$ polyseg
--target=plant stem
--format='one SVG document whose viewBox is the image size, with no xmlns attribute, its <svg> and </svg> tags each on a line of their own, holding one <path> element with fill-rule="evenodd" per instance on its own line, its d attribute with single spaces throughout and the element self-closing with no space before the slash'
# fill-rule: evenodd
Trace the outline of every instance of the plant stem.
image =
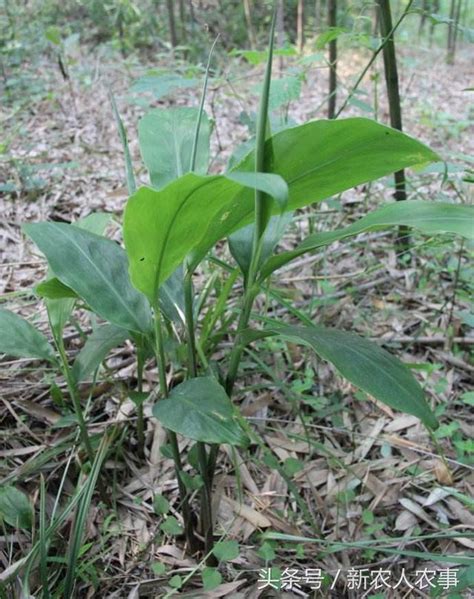
<svg viewBox="0 0 474 599">
<path fill-rule="evenodd" d="M 212 552 L 213 544 L 212 492 L 212 477 L 208 476 L 207 454 L 204 442 L 198 442 L 197 447 L 200 472 L 203 480 L 203 487 L 201 495 L 201 513 L 202 527 L 204 538 L 205 552 L 208 556 L 206 562 L 208 566 L 216 565 Z M 188 269 L 187 264 L 184 281 L 185 319 L 186 324 L 188 359 L 188 378 L 195 378 L 197 373 L 195 327 L 194 322 L 194 299 L 192 279 L 192 271 Z M 213 51 L 219 37 L 219 34 L 212 44 L 209 54 L 196 125 L 190 163 L 190 170 L 194 172 L 199 142 L 199 135 L 204 108 L 210 69 L 210 65 Z"/>
<path fill-rule="evenodd" d="M 237 337 L 232 349 L 229 361 L 229 368 L 225 384 L 225 390 L 230 398 L 232 395 L 243 351 L 243 347 L 241 343 L 241 334 L 247 328 L 251 313 L 253 303 L 258 292 L 258 287 L 253 281 L 251 286 L 247 286 L 243 299 L 243 303 L 237 327 Z M 217 458 L 218 449 L 218 445 L 211 446 L 207 470 L 211 485 L 213 481 Z M 252 266 L 249 270 L 249 278 L 255 279 L 255 273 L 254 275 Z"/>
<path fill-rule="evenodd" d="M 167 430 L 173 456 L 179 492 L 181 500 L 185 534 L 191 553 L 197 552 L 198 544 L 195 535 L 187 491 L 182 479 L 181 474 L 183 470 L 179 446 L 176 434 L 172 430 Z M 166 364 L 160 307 L 159 309 L 158 301 L 154 308 L 155 348 L 156 359 L 159 373 L 159 381 L 161 394 L 164 398 L 168 397 L 168 388 L 166 380 Z"/>
<path fill-rule="evenodd" d="M 237 327 L 237 337 L 233 346 L 229 361 L 229 368 L 225 384 L 225 390 L 230 398 L 232 395 L 243 351 L 243 347 L 241 343 L 241 336 L 243 331 L 247 328 L 255 298 L 258 292 L 258 286 L 255 282 L 255 274 L 251 264 L 247 281 L 248 284 L 244 295 L 242 307 Z M 210 452 L 208 463 L 208 475 L 212 483 L 214 476 L 217 458 L 218 446 L 212 446 Z M 252 281 L 249 280 L 252 276 Z"/>
<path fill-rule="evenodd" d="M 255 221 L 251 260 L 245 283 L 245 290 L 242 308 L 237 328 L 237 338 L 232 350 L 229 363 L 229 369 L 226 380 L 226 393 L 231 396 L 243 350 L 240 343 L 241 334 L 248 324 L 254 300 L 258 292 L 258 288 L 255 284 L 262 250 L 263 237 L 271 212 L 273 200 L 256 188 L 255 193 Z M 269 39 L 269 50 L 260 102 L 257 124 L 255 155 L 255 173 L 265 172 L 268 155 L 266 148 L 266 135 L 268 119 L 268 111 L 272 69 L 272 64 L 276 18 L 276 8 L 274 8 Z"/>
<path fill-rule="evenodd" d="M 204 553 L 207 555 L 206 560 L 206 566 L 213 566 L 217 565 L 216 559 L 212 552 L 214 545 L 213 516 L 212 511 L 212 477 L 209 476 L 209 470 L 208 459 L 205 444 L 201 442 L 197 442 L 197 448 L 199 467 L 203 483 L 201 498 L 201 516 L 204 541 Z M 219 447 L 217 444 L 211 445 L 211 452 L 214 447 L 217 455 Z"/>
<path fill-rule="evenodd" d="M 255 220 L 251 259 L 248 273 L 245 282 L 245 290 L 237 328 L 237 337 L 230 355 L 228 373 L 226 378 L 225 387 L 227 393 L 231 398 L 243 351 L 241 340 L 242 332 L 247 328 L 253 304 L 259 288 L 256 282 L 265 231 L 271 212 L 273 200 L 260 191 L 255 189 Z M 265 172 L 268 155 L 266 144 L 266 137 L 268 118 L 268 111 L 271 81 L 274 38 L 277 11 L 274 7 L 269 40 L 269 50 L 260 102 L 257 125 L 255 156 L 255 173 Z M 208 464 L 208 474 L 212 482 L 217 458 L 217 452 L 215 448 L 211 448 Z"/>
<path fill-rule="evenodd" d="M 194 327 L 193 292 L 192 273 L 186 272 L 184 279 L 184 298 L 185 308 L 184 306 L 185 315 L 187 342 L 188 364 L 188 377 L 193 378 L 197 376 L 196 349 L 196 345 Z"/>
<path fill-rule="evenodd" d="M 450 306 L 448 318 L 446 326 L 446 332 L 448 341 L 447 345 L 450 350 L 453 342 L 453 336 L 455 335 L 449 333 L 449 327 L 452 321 L 453 317 L 454 310 L 456 298 L 457 289 L 459 281 L 460 274 L 462 261 L 462 257 L 464 248 L 464 239 L 462 239 L 460 245 L 456 270 L 453 283 L 453 288 L 450 300 L 451 305 Z"/>
<path fill-rule="evenodd" d="M 87 428 L 77 387 L 73 374 L 68 362 L 62 337 L 57 337 L 53 334 L 60 358 L 61 368 L 67 384 L 68 389 L 73 405 L 79 428 L 81 439 L 87 454 L 89 460 L 92 466 L 96 457 Z M 105 504 L 110 504 L 110 498 L 106 491 L 106 486 L 100 479 L 97 486 L 102 500 Z"/>
<path fill-rule="evenodd" d="M 242 332 L 247 328 L 254 300 L 257 294 L 257 290 L 254 281 L 250 281 L 250 276 L 254 277 L 251 267 L 249 271 L 249 285 L 246 290 L 244 295 L 242 307 L 237 327 L 237 338 L 232 349 L 229 361 L 229 368 L 226 380 L 225 388 L 228 395 L 231 396 L 232 394 L 243 350 L 240 342 Z"/>
<path fill-rule="evenodd" d="M 79 428 L 83 444 L 91 464 L 94 460 L 94 453 L 84 417 L 75 381 L 71 370 L 68 363 L 63 341 L 62 339 L 56 339 L 56 343 L 60 359 L 63 374 L 66 380 L 68 389 L 73 405 Z"/>
<path fill-rule="evenodd" d="M 205 553 L 210 555 L 206 562 L 208 566 L 215 565 L 212 553 L 213 545 L 213 528 L 212 505 L 212 477 L 209 477 L 206 448 L 204 442 L 198 442 L 197 446 L 199 466 L 200 471 L 203 481 L 203 486 L 201 496 L 201 513 L 202 527 L 205 544 Z M 197 374 L 196 348 L 193 301 L 193 296 L 192 273 L 187 271 L 184 278 L 184 294 L 188 357 L 188 378 L 195 378 Z M 216 448 L 218 451 L 218 444 Z"/>
<path fill-rule="evenodd" d="M 145 443 L 144 426 L 144 419 L 143 402 L 141 401 L 136 404 L 137 416 L 137 435 L 138 449 L 140 456 L 144 456 Z M 144 350 L 141 343 L 137 348 L 137 391 L 142 394 L 143 391 Z"/>
</svg>

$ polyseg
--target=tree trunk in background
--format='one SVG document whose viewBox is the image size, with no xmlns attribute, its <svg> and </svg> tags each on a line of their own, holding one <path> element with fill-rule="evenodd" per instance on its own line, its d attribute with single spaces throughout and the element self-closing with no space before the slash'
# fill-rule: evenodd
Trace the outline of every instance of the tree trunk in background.
<svg viewBox="0 0 474 599">
<path fill-rule="evenodd" d="M 195 18 L 193 2 L 192 0 L 189 0 L 190 19 L 191 27 L 191 32 L 194 33 L 195 29 Z"/>
<path fill-rule="evenodd" d="M 180 25 L 181 39 L 184 44 L 186 41 L 187 36 L 186 31 L 186 14 L 184 0 L 179 0 L 179 7 Z"/>
<path fill-rule="evenodd" d="M 277 42 L 278 48 L 282 48 L 285 42 L 284 19 L 284 0 L 278 0 L 277 9 L 276 22 L 277 38 Z M 278 69 L 281 77 L 283 70 L 283 56 L 279 55 L 278 58 Z"/>
<path fill-rule="evenodd" d="M 377 4 L 374 4 L 373 8 L 374 10 L 374 17 L 372 33 L 373 37 L 377 36 L 380 30 L 380 25 L 379 12 L 380 14 L 379 8 Z"/>
<path fill-rule="evenodd" d="M 328 118 L 332 120 L 335 116 L 336 100 L 337 74 L 337 39 L 329 41 L 329 62 L 330 66 L 329 75 L 329 88 L 328 111 Z M 328 0 L 327 8 L 328 12 L 328 27 L 333 28 L 337 26 L 337 0 Z"/>
<path fill-rule="evenodd" d="M 453 27 L 455 17 L 456 5 L 456 0 L 451 0 L 450 6 L 449 23 L 448 28 L 447 47 L 447 51 L 446 60 L 447 64 L 453 64 L 454 58 L 452 51 L 453 46 L 454 30 L 454 25 Z"/>
<path fill-rule="evenodd" d="M 435 21 L 433 19 L 430 26 L 430 38 L 429 42 L 430 48 L 432 45 L 435 25 Z M 432 12 L 437 13 L 439 13 L 438 12 L 440 8 L 440 0 L 433 0 L 433 4 L 431 8 Z"/>
<path fill-rule="evenodd" d="M 178 44 L 176 30 L 174 12 L 174 4 L 173 0 L 167 0 L 168 20 L 169 20 L 170 38 L 171 44 L 174 49 Z"/>
<path fill-rule="evenodd" d="M 253 50 L 257 46 L 255 33 L 253 27 L 251 16 L 251 9 L 250 0 L 243 0 L 244 10 L 247 28 L 250 45 Z"/>
<path fill-rule="evenodd" d="M 315 0 L 315 29 L 316 33 L 319 33 L 322 29 L 322 0 Z"/>
<path fill-rule="evenodd" d="M 386 85 L 389 105 L 390 121 L 391 126 L 396 129 L 402 131 L 402 118 L 400 101 L 399 84 L 397 68 L 395 47 L 393 35 L 390 35 L 393 27 L 389 0 L 377 0 L 379 8 L 380 29 L 382 37 L 388 40 L 383 49 L 383 57 Z M 407 197 L 406 192 L 405 173 L 402 169 L 394 174 L 395 184 L 395 190 L 394 197 L 396 201 L 404 201 Z M 409 244 L 408 227 L 399 227 L 396 242 L 398 247 L 402 253 L 408 252 Z"/>
<path fill-rule="evenodd" d="M 421 10 L 419 27 L 418 31 L 418 35 L 421 36 L 423 33 L 424 28 L 426 21 L 426 17 L 429 10 L 430 4 L 430 0 L 423 0 L 422 8 Z"/>
<path fill-rule="evenodd" d="M 465 28 L 469 27 L 468 26 L 469 19 L 470 15 L 470 5 L 468 0 L 467 0 L 461 4 L 463 4 L 463 5 L 461 9 L 462 10 L 462 14 L 460 15 L 459 24 Z M 462 40 L 466 42 L 466 29 L 463 29 L 462 34 Z"/>
<path fill-rule="evenodd" d="M 300 54 L 303 50 L 304 44 L 304 0 L 298 0 L 297 7 L 297 47 Z"/>
<path fill-rule="evenodd" d="M 461 10 L 462 0 L 457 0 L 457 4 L 454 19 L 452 38 L 451 57 L 451 64 L 454 64 L 455 59 L 456 45 L 458 36 L 460 16 L 461 16 Z"/>
</svg>

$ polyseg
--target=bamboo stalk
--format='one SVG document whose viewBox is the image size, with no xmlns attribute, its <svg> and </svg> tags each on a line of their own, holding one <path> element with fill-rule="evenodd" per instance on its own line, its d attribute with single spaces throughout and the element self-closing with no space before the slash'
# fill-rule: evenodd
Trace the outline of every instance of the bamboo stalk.
<svg viewBox="0 0 474 599">
<path fill-rule="evenodd" d="M 250 0 L 243 0 L 244 11 L 247 29 L 250 45 L 252 49 L 256 49 L 256 38 L 255 33 L 252 22 L 251 15 L 251 7 Z"/>
<path fill-rule="evenodd" d="M 337 39 L 334 39 L 329 42 L 329 86 L 328 109 L 328 119 L 335 119 L 336 107 L 337 81 Z M 328 0 L 328 27 L 333 28 L 337 26 L 337 0 Z"/>
<path fill-rule="evenodd" d="M 377 0 L 379 8 L 380 24 L 381 36 L 388 41 L 384 46 L 383 51 L 383 56 L 386 85 L 389 105 L 390 121 L 391 126 L 397 130 L 402 131 L 402 116 L 400 99 L 399 84 L 393 29 L 391 9 L 389 0 Z M 404 201 L 407 199 L 405 175 L 404 169 L 394 173 L 395 189 L 394 197 L 396 201 Z M 399 249 L 402 255 L 408 252 L 410 245 L 409 228 L 405 226 L 399 226 L 395 244 Z"/>
<path fill-rule="evenodd" d="M 167 4 L 168 17 L 170 34 L 170 39 L 172 47 L 175 48 L 178 44 L 176 29 L 174 11 L 174 4 L 173 0 L 167 0 L 166 4 Z"/>
<path fill-rule="evenodd" d="M 304 4 L 303 0 L 298 0 L 297 9 L 297 46 L 300 53 L 303 51 L 304 43 Z"/>
</svg>

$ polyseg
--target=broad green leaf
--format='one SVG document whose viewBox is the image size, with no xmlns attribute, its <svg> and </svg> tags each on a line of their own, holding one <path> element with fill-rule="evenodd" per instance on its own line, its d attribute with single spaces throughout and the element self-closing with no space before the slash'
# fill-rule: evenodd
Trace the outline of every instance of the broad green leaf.
<svg viewBox="0 0 474 599">
<path fill-rule="evenodd" d="M 40 297 L 50 299 L 61 299 L 72 298 L 77 299 L 78 295 L 69 287 L 65 285 L 56 277 L 53 277 L 44 281 L 35 287 L 35 291 Z"/>
<path fill-rule="evenodd" d="M 224 443 L 234 445 L 246 445 L 246 437 L 237 421 L 235 411 L 231 401 L 220 384 L 213 377 L 202 377 L 187 380 L 175 387 L 171 392 L 169 398 L 158 401 L 153 408 L 153 415 L 162 423 L 164 427 L 193 440 L 209 443 Z"/>
<path fill-rule="evenodd" d="M 200 177 L 193 174 L 187 174 L 158 191 L 141 187 L 129 200 L 125 211 L 124 234 L 133 284 L 153 301 L 159 286 L 190 253 L 190 268 L 195 268 L 216 242 L 252 222 L 254 211 L 254 187 L 275 198 L 275 185 L 268 189 L 269 174 L 254 173 L 255 158 L 252 152 L 227 176 Z M 395 130 L 363 118 L 353 118 L 344 120 L 314 121 L 279 132 L 265 143 L 270 144 L 273 155 L 269 171 L 282 177 L 288 183 L 289 197 L 285 210 L 301 208 L 362 183 L 384 176 L 406 167 L 440 159 L 437 155 L 421 143 Z M 242 170 L 253 174 L 254 180 L 243 181 Z M 274 213 L 281 212 L 281 202 L 274 202 Z M 239 182 L 230 180 L 228 176 L 237 176 Z"/>
<path fill-rule="evenodd" d="M 227 165 L 227 170 L 231 171 L 231 169 L 237 166 L 248 154 L 255 146 L 255 137 L 253 134 L 252 137 L 248 139 L 244 142 L 236 146 L 233 152 L 229 158 Z"/>
<path fill-rule="evenodd" d="M 150 175 L 151 184 L 157 188 L 161 188 L 175 179 L 190 171 L 191 160 L 196 121 L 199 115 L 199 109 L 184 107 L 176 107 L 174 108 L 160 108 L 152 110 L 141 119 L 138 126 L 140 150 Z M 200 174 L 206 174 L 209 161 L 209 148 L 210 126 L 207 115 L 203 111 L 197 150 L 197 157 L 194 171 Z"/>
<path fill-rule="evenodd" d="M 234 171 L 226 173 L 225 178 L 241 184 L 243 192 L 248 193 L 249 190 L 253 190 L 260 191 L 265 194 L 271 196 L 276 202 L 275 213 L 281 213 L 287 209 L 288 201 L 288 187 L 285 181 L 277 175 L 270 173 L 263 172 L 259 173 Z"/>
<path fill-rule="evenodd" d="M 329 197 L 355 186 L 384 176 L 404 168 L 440 160 L 439 156 L 422 143 L 396 130 L 364 118 L 347 118 L 349 119 L 311 121 L 299 126 L 287 129 L 276 134 L 265 143 L 271 145 L 273 156 L 273 164 L 269 172 L 277 173 L 287 182 L 289 189 L 289 210 L 300 208 Z M 252 171 L 254 167 L 254 156 L 252 152 L 235 168 L 239 171 Z"/>
<path fill-rule="evenodd" d="M 158 294 L 160 303 L 160 307 L 165 317 L 170 321 L 185 324 L 184 289 L 184 272 L 181 264 L 166 281 L 160 286 Z"/>
<path fill-rule="evenodd" d="M 36 287 L 36 290 L 40 296 L 44 297 L 50 324 L 55 339 L 60 339 L 73 310 L 78 296 L 73 290 L 62 282 L 50 272 L 48 279 Z M 111 219 L 112 215 L 108 213 L 93 213 L 73 223 L 78 227 L 95 234 L 100 235 L 104 232 Z"/>
<path fill-rule="evenodd" d="M 35 289 L 39 296 L 43 297 L 46 306 L 50 327 L 54 338 L 57 344 L 62 337 L 64 329 L 72 314 L 78 296 L 71 288 L 64 284 L 56 277 L 52 277 L 39 284 Z"/>
<path fill-rule="evenodd" d="M 236 146 L 227 163 L 226 171 L 232 171 L 255 147 L 256 120 L 257 116 L 255 113 L 249 113 L 243 112 L 240 116 L 240 122 L 248 127 L 251 137 L 241 144 Z M 268 128 L 267 139 L 276 133 L 294 127 L 298 124 L 290 117 L 285 116 L 280 113 L 270 113 L 268 116 Z"/>
<path fill-rule="evenodd" d="M 439 423 L 425 400 L 423 391 L 407 367 L 395 357 L 374 343 L 352 333 L 315 325 L 311 326 L 300 326 L 279 325 L 269 327 L 266 332 L 312 347 L 320 357 L 332 363 L 343 377 L 376 399 L 393 408 L 420 418 L 427 427 L 435 430 Z"/>
<path fill-rule="evenodd" d="M 46 257 L 51 268 L 60 281 L 70 287 L 99 315 L 113 324 L 131 331 L 146 333 L 151 330 L 151 314 L 145 298 L 132 287 L 128 275 L 127 257 L 124 251 L 117 243 L 73 225 L 46 222 L 25 225 L 24 230 Z"/>
<path fill-rule="evenodd" d="M 7 310 L 0 309 L 0 353 L 4 353 L 10 356 L 22 358 L 28 358 L 43 359 L 54 363 L 56 359 L 54 350 L 46 338 L 34 327 L 28 322 L 19 316 Z"/>
<path fill-rule="evenodd" d="M 27 496 L 13 486 L 8 485 L 0 487 L 0 520 L 2 519 L 10 525 L 22 529 L 31 529 L 32 523 L 32 508 Z"/>
<path fill-rule="evenodd" d="M 45 302 L 46 306 L 51 329 L 55 340 L 59 340 L 62 336 L 63 331 L 70 318 L 75 305 L 76 300 L 72 298 L 63 298 L 57 299 L 45 298 Z"/>
<path fill-rule="evenodd" d="M 95 233 L 97 235 L 103 235 L 106 228 L 112 219 L 112 214 L 108 213 L 99 212 L 95 212 L 90 214 L 87 216 L 80 219 L 73 223 L 74 225 L 91 233 Z"/>
<path fill-rule="evenodd" d="M 470 239 L 474 239 L 474 206 L 462 205 L 415 200 L 404 202 L 398 202 L 384 206 L 360 219 L 346 228 L 326 232 L 316 233 L 310 236 L 297 246 L 294 250 L 276 255 L 269 259 L 262 269 L 261 274 L 262 280 L 274 271 L 295 258 L 305 253 L 330 244 L 336 241 L 365 232 L 383 229 L 393 226 L 402 225 L 410 226 L 426 234 L 445 233 L 454 233 Z"/>
<path fill-rule="evenodd" d="M 230 252 L 238 264 L 242 272 L 247 276 L 250 266 L 255 225 L 248 225 L 231 234 L 228 239 Z M 292 212 L 287 212 L 280 215 L 273 216 L 270 220 L 264 233 L 262 247 L 259 264 L 264 263 L 272 254 L 275 247 L 282 237 L 293 216 Z"/>
<path fill-rule="evenodd" d="M 194 268 L 213 244 L 238 227 L 243 214 L 247 214 L 247 220 L 251 220 L 254 208 L 253 195 L 244 185 L 256 187 L 275 198 L 280 212 L 285 203 L 287 185 L 277 176 L 270 174 L 233 172 L 228 176 L 218 176 L 204 177 L 189 173 L 160 190 L 142 187 L 128 200 L 124 217 L 124 239 L 129 259 L 131 279 L 136 288 L 143 292 L 153 305 L 159 288 L 192 251 L 190 269 Z"/>
<path fill-rule="evenodd" d="M 93 373 L 107 356 L 110 350 L 123 343 L 129 336 L 126 330 L 120 327 L 110 324 L 105 324 L 98 327 L 87 339 L 83 347 L 80 351 L 75 360 L 72 369 L 73 374 L 77 382 L 84 381 L 89 375 Z"/>
</svg>

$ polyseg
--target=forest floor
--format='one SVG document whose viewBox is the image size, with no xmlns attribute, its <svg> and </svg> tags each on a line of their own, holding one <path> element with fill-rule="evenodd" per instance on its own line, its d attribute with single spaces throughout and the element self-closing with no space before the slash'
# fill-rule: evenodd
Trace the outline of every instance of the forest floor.
<svg viewBox="0 0 474 599">
<path fill-rule="evenodd" d="M 394 589 L 404 571 L 414 586 L 417 571 L 456 568 L 474 548 L 472 507 L 474 436 L 472 375 L 473 319 L 470 304 L 473 281 L 468 248 L 449 236 L 432 240 L 413 234 L 413 258 L 403 266 L 397 258 L 391 233 L 371 233 L 348 243 L 339 243 L 282 269 L 271 285 L 272 296 L 258 305 L 290 321 L 301 309 L 309 318 L 374 338 L 411 365 L 443 425 L 432 437 L 415 417 L 398 414 L 356 390 L 304 350 L 268 344 L 247 356 L 240 379 L 245 385 L 236 396 L 246 416 L 287 471 L 308 511 L 306 517 L 283 476 L 264 462 L 257 448 L 250 455 L 221 452 L 213 502 L 219 536 L 240 542 L 239 556 L 222 564 L 223 583 L 207 593 L 200 588 L 199 563 L 183 553 L 183 539 L 160 533 L 162 518 L 153 511 L 153 496 L 165 494 L 175 515 L 178 498 L 172 461 L 159 454 L 165 431 L 148 417 L 146 461 L 139 460 L 130 422 L 135 418 L 133 403 L 124 396 L 122 381 L 135 376 L 131 347 L 126 344 L 112 354 L 101 377 L 105 381 L 94 390 L 90 417 L 97 433 L 122 421 L 124 429 L 115 457 L 107 460 L 102 478 L 113 484 L 113 511 L 94 501 L 88 518 L 78 586 L 81 597 L 165 597 L 173 577 L 197 573 L 179 594 L 184 597 L 270 597 L 258 576 L 268 564 L 304 575 L 306 569 L 321 569 L 335 589 L 334 597 L 428 597 L 430 588 L 414 590 L 404 582 Z M 47 93 L 2 105 L 0 113 L 4 134 L 0 179 L 8 184 L 0 195 L 1 306 L 22 315 L 46 332 L 47 314 L 32 290 L 46 274 L 45 262 L 21 233 L 21 224 L 49 219 L 70 222 L 97 210 L 115 215 L 107 233 L 119 241 L 121 215 L 127 197 L 122 149 L 107 94 L 112 89 L 127 130 L 138 180 L 147 183 L 137 144 L 137 121 L 149 106 L 198 105 L 199 88 L 181 89 L 157 101 L 129 91 L 131 83 L 151 66 L 134 58 L 120 63 L 116 57 L 78 50 L 70 80 L 64 81 L 54 60 L 46 60 L 34 78 L 42 81 Z M 441 50 L 418 47 L 400 52 L 404 131 L 428 144 L 448 162 L 447 178 L 440 165 L 409 175 L 411 198 L 471 202 L 463 176 L 473 165 L 474 137 L 467 132 L 474 116 L 468 104 L 472 59 L 461 50 L 454 65 L 446 65 Z M 67 463 L 75 453 L 70 429 L 56 427 L 62 413 L 52 388 L 66 392 L 64 382 L 34 361 L 3 358 L 0 364 L 0 483 L 16 484 L 37 504 L 41 473 L 46 480 L 48 510 L 52 506 Z M 240 113 L 255 111 L 258 97 L 251 91 L 261 78 L 261 67 L 250 67 L 231 59 L 219 79 L 212 80 L 205 108 L 216 123 L 212 137 L 212 172 L 222 170 L 234 147 L 249 135 Z M 304 235 L 310 219 L 318 230 L 346 224 L 392 195 L 391 180 L 387 179 L 346 192 L 298 215 L 285 243 L 292 244 Z M 308 63 L 300 98 L 290 103 L 286 114 L 297 122 L 324 117 L 328 70 L 318 60 Z M 340 116 L 374 116 L 375 89 L 378 97 L 377 118 L 387 124 L 382 64 L 378 61 L 361 85 L 363 92 Z M 339 67 L 340 87 L 339 104 L 370 57 L 366 52 L 344 50 Z M 0 536 L 0 572 L 24 556 L 31 541 L 25 532 Z M 365 569 L 390 571 L 392 588 L 354 588 L 354 573 Z M 68 355 L 73 356 L 83 342 L 75 327 L 67 330 Z M 256 533 L 269 530 L 302 539 L 263 542 Z M 313 596 L 302 581 L 300 587 L 287 587 L 278 597 Z M 56 555 L 63 555 L 69 538 L 67 524 L 55 540 Z M 158 373 L 151 362 L 145 374 L 148 387 L 155 387 Z M 296 59 L 284 59 L 283 76 L 297 68 Z M 66 475 L 63 494 L 73 493 L 76 482 Z M 210 276 L 207 267 L 195 278 L 198 289 Z M 300 412 L 314 415 L 310 424 L 301 425 Z"/>
</svg>

